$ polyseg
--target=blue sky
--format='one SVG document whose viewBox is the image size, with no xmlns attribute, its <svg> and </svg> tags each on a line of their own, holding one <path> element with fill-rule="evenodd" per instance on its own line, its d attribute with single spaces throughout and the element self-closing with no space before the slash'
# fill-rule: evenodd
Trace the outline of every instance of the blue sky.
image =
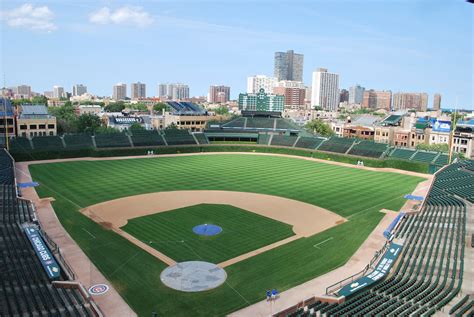
<svg viewBox="0 0 474 317">
<path fill-rule="evenodd" d="M 141 81 L 147 83 L 147 95 L 156 95 L 158 82 L 183 82 L 190 85 L 191 95 L 206 95 L 210 84 L 223 84 L 231 86 L 232 98 L 246 90 L 246 76 L 257 74 L 273 75 L 273 56 L 275 51 L 294 50 L 305 55 L 304 78 L 306 84 L 311 85 L 311 72 L 320 66 L 340 74 L 340 87 L 345 88 L 358 83 L 368 88 L 398 91 L 427 91 L 430 95 L 430 105 L 433 93 L 440 92 L 443 96 L 443 107 L 454 106 L 457 99 L 459 107 L 473 109 L 474 89 L 473 80 L 474 6 L 462 0 L 339 1 L 299 1 L 295 0 L 277 1 L 138 1 L 130 2 L 108 1 L 29 1 L 1 1 L 1 71 L 7 86 L 30 84 L 36 92 L 51 90 L 53 85 L 63 85 L 69 92 L 74 83 L 86 84 L 90 92 L 102 95 L 111 95 L 113 83 Z"/>
</svg>

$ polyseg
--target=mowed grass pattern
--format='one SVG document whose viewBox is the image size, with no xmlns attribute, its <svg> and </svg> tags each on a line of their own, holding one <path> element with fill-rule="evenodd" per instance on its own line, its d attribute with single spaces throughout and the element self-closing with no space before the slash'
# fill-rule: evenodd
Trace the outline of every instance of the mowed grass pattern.
<svg viewBox="0 0 474 317">
<path fill-rule="evenodd" d="M 30 170 L 34 180 L 41 184 L 36 189 L 41 197 L 55 197 L 53 205 L 60 221 L 93 262 L 140 316 L 149 316 L 154 310 L 163 316 L 222 316 L 264 298 L 266 289 L 277 288 L 282 291 L 330 271 L 344 264 L 363 242 L 383 217 L 379 210 L 383 208 L 398 210 L 404 203 L 403 195 L 411 192 L 422 179 L 394 173 L 373 172 L 315 162 L 294 158 L 233 154 L 221 155 L 188 156 L 106 161 L 82 161 L 62 163 L 31 165 Z M 151 192 L 176 190 L 181 189 L 210 189 L 255 192 L 286 197 L 318 205 L 348 217 L 349 221 L 308 238 L 302 238 L 225 268 L 229 278 L 221 287 L 207 292 L 191 294 L 171 290 L 161 283 L 159 276 L 166 265 L 120 236 L 82 215 L 78 210 L 92 204 L 117 198 Z M 313 246 L 331 238 L 317 249 Z"/>
<path fill-rule="evenodd" d="M 289 237 L 295 234 L 290 225 L 247 211 L 230 205 L 208 204 L 201 204 L 136 218 L 129 220 L 127 224 L 120 228 L 127 232 L 178 262 L 194 260 L 201 260 L 215 263 L 219 263 L 237 256 Z M 214 224 L 222 227 L 222 232 L 215 236 L 199 236 L 192 231 L 193 227 L 202 224 Z"/>
</svg>

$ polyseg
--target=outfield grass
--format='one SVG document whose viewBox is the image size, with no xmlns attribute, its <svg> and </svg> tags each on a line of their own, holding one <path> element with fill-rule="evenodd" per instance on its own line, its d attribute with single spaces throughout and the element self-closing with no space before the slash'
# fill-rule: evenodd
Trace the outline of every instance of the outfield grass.
<svg viewBox="0 0 474 317">
<path fill-rule="evenodd" d="M 286 224 L 242 209 L 230 205 L 208 204 L 200 204 L 174 210 L 131 219 L 122 229 L 161 252 L 178 262 L 189 261 L 197 259 L 214 263 L 219 263 L 294 235 L 291 225 Z M 202 224 L 214 224 L 222 227 L 222 232 L 215 236 L 198 236 L 192 231 L 193 227 Z"/>
<path fill-rule="evenodd" d="M 403 195 L 411 192 L 424 179 L 393 173 L 373 172 L 292 158 L 233 154 L 171 157 L 125 160 L 99 161 L 83 161 L 49 164 L 31 165 L 30 169 L 34 180 L 41 184 L 37 189 L 41 197 L 56 197 L 53 205 L 62 224 L 96 265 L 140 316 L 149 316 L 153 310 L 164 316 L 221 316 L 264 298 L 264 290 L 275 287 L 283 290 L 299 284 L 344 264 L 366 238 L 384 215 L 378 212 L 382 208 L 398 210 L 404 202 Z M 227 282 L 215 290 L 197 294 L 183 293 L 169 289 L 160 282 L 159 275 L 166 265 L 113 232 L 105 229 L 76 211 L 89 205 L 121 197 L 152 192 L 178 190 L 199 189 L 245 191 L 281 196 L 306 202 L 326 208 L 348 218 L 348 222 L 307 238 L 302 238 L 225 268 L 228 274 Z M 330 238 L 320 249 L 312 246 Z"/>
</svg>

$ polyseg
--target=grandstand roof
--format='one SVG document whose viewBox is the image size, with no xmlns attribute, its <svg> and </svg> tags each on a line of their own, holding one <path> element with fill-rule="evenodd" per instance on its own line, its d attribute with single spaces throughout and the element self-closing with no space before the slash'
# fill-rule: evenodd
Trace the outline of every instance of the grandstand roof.
<svg viewBox="0 0 474 317">
<path fill-rule="evenodd" d="M 50 118 L 53 116 L 49 115 L 47 107 L 44 105 L 29 105 L 23 104 L 25 105 L 21 105 L 21 109 L 20 118 L 24 119 L 33 118 Z"/>
<path fill-rule="evenodd" d="M 10 101 L 11 100 L 9 100 L 5 98 L 0 98 L 0 116 L 5 116 L 5 109 L 6 111 L 6 116 L 13 116 L 13 107 Z"/>
<path fill-rule="evenodd" d="M 172 113 L 178 115 L 207 115 L 207 111 L 195 104 L 190 102 L 167 101 L 166 104 L 172 109 Z"/>
<path fill-rule="evenodd" d="M 400 115 L 390 115 L 390 116 L 383 120 L 382 123 L 382 124 L 387 125 L 395 125 L 399 123 L 402 119 L 402 116 Z"/>
</svg>

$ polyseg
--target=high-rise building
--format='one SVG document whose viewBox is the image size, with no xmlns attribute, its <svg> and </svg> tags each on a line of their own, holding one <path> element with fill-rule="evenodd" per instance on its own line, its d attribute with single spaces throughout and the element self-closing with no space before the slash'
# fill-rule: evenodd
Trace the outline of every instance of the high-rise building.
<svg viewBox="0 0 474 317">
<path fill-rule="evenodd" d="M 280 95 L 271 94 L 267 94 L 263 88 L 256 94 L 251 94 L 247 93 L 243 94 L 239 94 L 239 110 L 256 111 L 275 111 L 282 112 L 284 109 L 284 96 Z"/>
<path fill-rule="evenodd" d="M 72 92 L 73 96 L 80 96 L 86 93 L 87 93 L 87 87 L 85 85 L 79 84 L 77 84 L 73 86 L 73 90 Z"/>
<path fill-rule="evenodd" d="M 345 89 L 342 89 L 339 94 L 339 102 L 348 102 L 349 100 L 349 91 Z"/>
<path fill-rule="evenodd" d="M 146 98 L 146 84 L 138 82 L 136 83 L 132 83 L 131 86 L 131 99 L 141 99 Z"/>
<path fill-rule="evenodd" d="M 357 85 L 349 88 L 349 101 L 348 99 L 349 104 L 362 104 L 365 88 L 360 86 L 361 85 Z"/>
<path fill-rule="evenodd" d="M 64 88 L 60 86 L 53 86 L 53 98 L 63 98 L 65 96 L 64 92 Z"/>
<path fill-rule="evenodd" d="M 279 95 L 284 95 L 284 102 L 285 106 L 294 109 L 299 109 L 304 107 L 305 103 L 305 96 L 306 88 L 302 82 L 294 81 L 280 81 L 273 90 L 274 94 Z"/>
<path fill-rule="evenodd" d="M 21 86 L 17 86 L 15 90 L 15 95 L 19 95 L 21 99 L 22 98 L 27 98 L 31 97 L 32 93 L 31 88 L 31 86 L 27 85 L 19 85 Z"/>
<path fill-rule="evenodd" d="M 268 77 L 264 75 L 256 75 L 247 78 L 247 93 L 251 94 L 255 94 L 257 93 L 263 88 L 266 92 L 271 93 L 273 92 L 273 88 L 275 87 L 277 82 L 276 78 L 272 77 Z"/>
<path fill-rule="evenodd" d="M 189 99 L 189 86 L 185 84 L 179 83 L 162 83 L 164 84 L 159 84 L 158 91 L 159 97 L 162 99 L 176 100 L 180 100 Z"/>
<path fill-rule="evenodd" d="M 441 108 L 441 94 L 437 93 L 435 95 L 434 93 L 433 106 L 433 110 L 440 110 Z"/>
<path fill-rule="evenodd" d="M 376 91 L 371 89 L 369 90 L 365 90 L 363 96 L 362 107 L 372 109 L 384 109 L 390 112 L 391 106 L 392 95 L 391 91 Z"/>
<path fill-rule="evenodd" d="M 229 101 L 230 99 L 230 87 L 221 85 L 219 86 L 215 85 L 211 85 L 213 86 L 210 86 L 209 91 L 208 102 L 213 103 L 225 103 Z"/>
<path fill-rule="evenodd" d="M 337 110 L 339 103 L 339 75 L 334 73 L 329 73 L 325 68 L 320 68 L 313 72 L 312 81 L 312 98 L 311 96 L 312 105 L 322 107 L 324 110 L 335 111 Z"/>
<path fill-rule="evenodd" d="M 304 55 L 295 53 L 293 50 L 289 50 L 286 52 L 276 52 L 274 62 L 274 77 L 276 77 L 278 81 L 284 80 L 297 81 L 303 81 L 303 69 Z"/>
<path fill-rule="evenodd" d="M 117 84 L 113 86 L 113 92 L 112 99 L 117 100 L 115 101 L 127 99 L 126 98 L 127 96 L 127 85 L 123 83 L 117 83 Z"/>
<path fill-rule="evenodd" d="M 393 110 L 410 109 L 414 109 L 418 111 L 426 111 L 428 103 L 428 93 L 403 93 L 399 92 L 393 94 L 393 99 L 392 104 Z"/>
</svg>

